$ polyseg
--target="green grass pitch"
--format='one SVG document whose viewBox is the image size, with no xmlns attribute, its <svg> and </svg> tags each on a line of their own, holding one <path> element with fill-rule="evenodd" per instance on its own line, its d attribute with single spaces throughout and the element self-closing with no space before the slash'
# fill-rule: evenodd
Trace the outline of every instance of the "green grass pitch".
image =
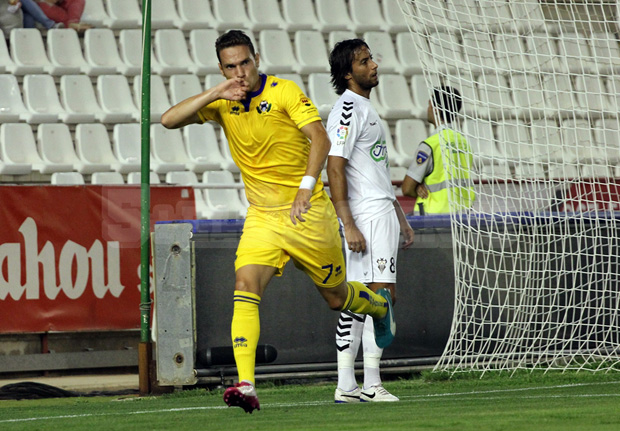
<svg viewBox="0 0 620 431">
<path fill-rule="evenodd" d="M 441 430 L 476 431 L 499 430 L 515 431 L 574 430 L 620 430 L 620 375 L 616 373 L 519 373 L 511 378 L 507 374 L 459 375 L 449 380 L 428 372 L 408 379 L 385 381 L 386 388 L 402 399 L 397 403 L 333 404 L 334 383 L 312 383 L 301 385 L 278 385 L 274 383 L 260 383 L 257 387 L 262 409 L 250 415 L 237 408 L 227 408 L 222 401 L 223 390 L 193 389 L 162 396 L 141 398 L 135 396 L 6 401 L 0 401 L 0 429 L 4 431 L 31 430 L 59 431 L 164 430 L 184 431 L 239 430 L 336 430 L 340 431 L 351 430 L 393 431 L 398 430 Z"/>
</svg>

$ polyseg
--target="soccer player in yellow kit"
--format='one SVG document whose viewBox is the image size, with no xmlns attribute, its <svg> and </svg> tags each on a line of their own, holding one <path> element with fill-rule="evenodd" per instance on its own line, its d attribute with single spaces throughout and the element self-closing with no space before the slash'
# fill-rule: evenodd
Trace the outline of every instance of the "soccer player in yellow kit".
<svg viewBox="0 0 620 431">
<path fill-rule="evenodd" d="M 215 45 L 221 72 L 227 79 L 214 87 L 180 102 L 162 115 L 161 123 L 169 129 L 210 120 L 218 122 L 223 128 L 229 143 L 232 156 L 240 169 L 250 207 L 247 214 L 235 261 L 235 279 L 234 306 L 231 334 L 239 382 L 224 392 L 224 401 L 230 406 L 238 406 L 250 413 L 260 407 L 255 388 L 255 355 L 260 332 L 259 305 L 265 289 L 272 277 L 281 275 L 285 265 L 291 258 L 296 266 L 308 274 L 331 309 L 340 311 L 345 310 L 372 316 L 374 320 L 377 344 L 384 347 L 393 341 L 395 329 L 389 292 L 378 295 L 359 282 L 347 282 L 336 213 L 320 178 L 331 144 L 316 108 L 294 82 L 259 73 L 259 56 L 248 36 L 240 30 L 232 30 L 218 37 Z"/>
</svg>

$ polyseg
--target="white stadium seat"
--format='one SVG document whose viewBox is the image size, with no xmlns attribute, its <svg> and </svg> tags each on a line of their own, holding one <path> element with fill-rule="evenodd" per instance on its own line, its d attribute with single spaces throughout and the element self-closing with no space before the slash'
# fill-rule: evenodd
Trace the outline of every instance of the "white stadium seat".
<svg viewBox="0 0 620 431">
<path fill-rule="evenodd" d="M 0 75 L 15 69 L 15 64 L 12 59 L 8 48 L 6 39 L 3 36 L 0 40 Z"/>
<path fill-rule="evenodd" d="M 246 7 L 247 9 L 248 21 L 245 26 L 253 31 L 258 31 L 266 29 L 274 29 L 283 28 L 284 22 L 280 10 L 280 6 L 278 0 L 261 0 L 259 1 L 248 1 Z"/>
<path fill-rule="evenodd" d="M 205 201 L 212 214 L 207 214 L 207 218 L 233 218 L 245 218 L 246 208 L 241 202 L 236 188 L 225 189 L 213 188 L 205 188 Z M 223 171 L 208 171 L 203 174 L 202 182 L 205 184 L 235 184 L 233 174 L 229 171 L 221 170 Z"/>
<path fill-rule="evenodd" d="M 61 105 L 53 77 L 49 75 L 39 74 L 35 75 L 26 75 L 23 80 L 24 103 L 29 112 L 25 116 L 25 120 L 29 123 L 33 124 L 42 123 L 50 123 L 57 122 L 61 114 L 65 113 L 64 109 Z"/>
<path fill-rule="evenodd" d="M 67 74 L 60 77 L 60 97 L 65 112 L 60 114 L 61 120 L 66 123 L 89 123 L 101 118 L 102 112 L 101 108 L 98 104 L 90 77 L 83 75 L 69 75 Z"/>
<path fill-rule="evenodd" d="M 47 47 L 47 52 L 49 56 L 50 64 L 46 69 L 47 72 L 53 75 L 78 74 L 85 70 L 87 65 L 84 59 L 80 42 L 77 32 L 72 29 L 49 29 L 46 37 Z"/>
<path fill-rule="evenodd" d="M 213 16 L 209 2 L 204 0 L 177 0 L 177 8 L 180 19 L 179 24 L 179 28 L 183 30 L 187 30 L 207 28 L 211 27 L 215 20 Z"/>
<path fill-rule="evenodd" d="M 289 31 L 305 30 L 318 29 L 318 22 L 312 0 L 288 0 L 283 2 L 282 1 L 283 20 L 282 29 Z"/>
<path fill-rule="evenodd" d="M 189 169 L 189 160 L 184 145 L 182 135 L 180 129 L 167 129 L 160 124 L 152 124 L 150 128 L 151 152 L 151 169 L 160 175 L 172 171 L 180 171 Z"/>
<path fill-rule="evenodd" d="M 104 7 L 103 0 L 86 0 L 83 12 L 80 21 L 82 23 L 91 25 L 97 27 L 108 25 L 110 18 Z"/>
<path fill-rule="evenodd" d="M 11 74 L 0 74 L 0 94 L 3 94 L 0 98 L 0 123 L 17 122 L 21 120 L 25 120 L 29 114 L 22 99 L 20 87 L 16 77 Z"/>
<path fill-rule="evenodd" d="M 382 1 L 382 13 L 387 25 L 387 29 L 390 33 L 394 33 L 407 32 L 409 31 L 405 18 L 401 10 L 400 5 L 398 1 Z"/>
<path fill-rule="evenodd" d="M 344 0 L 315 0 L 315 4 L 318 22 L 317 29 L 325 33 L 326 33 L 336 30 L 354 30 L 354 25 L 350 17 Z"/>
<path fill-rule="evenodd" d="M 199 94 L 199 93 L 203 92 L 199 77 L 193 74 L 181 74 L 170 76 L 168 87 L 170 92 L 170 100 L 173 105 L 175 105 L 189 97 Z"/>
<path fill-rule="evenodd" d="M 392 38 L 390 34 L 382 31 L 368 31 L 363 34 L 363 38 L 368 45 L 373 56 L 373 60 L 378 64 L 378 72 L 381 74 L 396 73 L 402 68 L 398 60 L 394 46 L 392 42 Z"/>
<path fill-rule="evenodd" d="M 75 152 L 71 134 L 67 125 L 63 124 L 40 124 L 37 129 L 37 142 L 41 157 L 46 163 L 56 165 L 56 171 L 62 172 L 77 171 L 78 164 L 80 163 Z"/>
<path fill-rule="evenodd" d="M 124 64 L 119 54 L 116 40 L 113 31 L 108 28 L 92 28 L 85 31 L 83 42 L 84 44 L 84 55 L 87 65 L 84 72 L 91 76 L 120 73 L 124 69 Z"/>
<path fill-rule="evenodd" d="M 200 124 L 202 125 L 194 124 L 183 127 L 183 137 L 189 160 L 195 164 L 194 172 L 202 173 L 206 170 L 218 170 L 222 169 L 226 166 L 226 162 L 221 153 L 215 129 L 211 123 Z M 200 170 L 195 168 L 200 165 Z"/>
<path fill-rule="evenodd" d="M 400 68 L 396 71 L 409 76 L 415 74 L 420 74 L 423 72 L 422 65 L 418 51 L 418 49 L 414 43 L 411 34 L 407 32 L 401 32 L 396 35 L 396 50 Z"/>
<path fill-rule="evenodd" d="M 35 28 L 17 28 L 10 31 L 10 48 L 14 66 L 10 72 L 17 75 L 36 74 L 44 73 L 51 65 L 48 58 L 43 41 L 42 35 L 40 30 Z"/>
<path fill-rule="evenodd" d="M 193 63 L 190 67 L 190 71 L 195 74 L 202 75 L 213 73 L 220 73 L 219 64 L 215 52 L 215 42 L 219 35 L 218 31 L 214 29 L 195 29 L 190 31 L 189 36 L 189 45 L 191 58 Z"/>
<path fill-rule="evenodd" d="M 137 123 L 129 123 L 127 124 L 115 124 L 113 128 L 113 151 L 115 156 L 121 165 L 125 167 L 126 171 L 141 171 L 141 126 Z"/>
<path fill-rule="evenodd" d="M 119 29 L 140 28 L 142 23 L 142 14 L 138 2 L 134 0 L 106 0 L 106 9 L 110 18 L 106 26 L 112 29 Z"/>
<path fill-rule="evenodd" d="M 326 121 L 333 106 L 339 97 L 330 83 L 331 77 L 329 73 L 311 73 L 308 77 L 308 95 L 318 109 L 322 119 Z"/>
<path fill-rule="evenodd" d="M 138 121 L 141 117 L 138 109 L 134 103 L 130 88 L 126 77 L 122 75 L 101 75 L 97 77 L 97 91 L 99 103 L 104 114 L 103 115 L 101 121 L 107 123 L 125 122 Z"/>
<path fill-rule="evenodd" d="M 295 32 L 294 41 L 296 56 L 298 63 L 295 70 L 299 73 L 306 74 L 317 72 L 329 72 L 329 64 L 328 55 L 322 33 L 314 30 L 299 30 Z"/>
<path fill-rule="evenodd" d="M 179 29 L 161 29 L 155 31 L 154 44 L 154 52 L 157 59 L 157 65 L 152 69 L 158 74 L 166 76 L 177 74 L 188 73 L 193 65 L 183 31 Z"/>
<path fill-rule="evenodd" d="M 154 74 L 150 76 L 150 121 L 153 123 L 160 123 L 162 114 L 169 109 L 171 105 L 168 96 L 162 76 Z M 141 112 L 141 103 L 142 93 L 141 76 L 135 76 L 133 83 L 134 102 Z"/>
<path fill-rule="evenodd" d="M 383 17 L 380 5 L 378 0 L 349 0 L 349 14 L 354 25 L 353 30 L 358 33 L 362 33 L 370 31 L 384 31 L 388 27 Z"/>
<path fill-rule="evenodd" d="M 83 123 L 76 126 L 75 137 L 76 154 L 81 161 L 92 164 L 104 164 L 109 165 L 111 169 L 122 174 L 141 169 L 139 163 L 122 163 L 114 156 L 108 132 L 105 125 L 97 123 Z"/>
<path fill-rule="evenodd" d="M 125 184 L 124 178 L 121 173 L 115 172 L 94 172 L 91 177 L 91 184 L 96 185 L 114 185 Z"/>
<path fill-rule="evenodd" d="M 141 184 L 141 172 L 137 171 L 133 172 L 128 173 L 127 178 L 127 184 Z M 149 173 L 149 180 L 150 184 L 160 184 L 161 182 L 159 176 L 155 172 L 151 171 Z"/>
<path fill-rule="evenodd" d="M 151 28 L 155 30 L 160 29 L 171 29 L 179 26 L 180 18 L 177 11 L 175 0 L 152 0 L 151 17 Z"/>
<path fill-rule="evenodd" d="M 249 20 L 243 0 L 211 0 L 212 6 L 212 10 L 215 21 L 213 23 L 213 27 L 221 31 L 226 31 L 230 29 L 242 29 L 247 27 Z"/>
<path fill-rule="evenodd" d="M 259 51 L 261 56 L 260 69 L 267 74 L 288 73 L 297 71 L 298 67 L 298 63 L 294 54 L 288 33 L 284 30 L 262 30 L 259 35 Z"/>
<path fill-rule="evenodd" d="M 77 172 L 56 172 L 51 174 L 51 185 L 84 185 L 85 183 L 84 178 L 82 174 Z"/>
<path fill-rule="evenodd" d="M 22 123 L 23 124 L 4 124 L 0 125 L 0 175 L 23 175 L 30 174 L 33 168 L 32 165 L 33 160 L 28 157 L 27 151 L 28 147 L 23 136 L 23 130 L 24 126 L 28 129 L 25 133 L 29 133 L 31 141 L 31 147 L 36 153 L 36 148 L 34 145 L 34 138 L 30 126 Z M 38 155 L 36 154 L 39 163 L 42 163 Z"/>
</svg>

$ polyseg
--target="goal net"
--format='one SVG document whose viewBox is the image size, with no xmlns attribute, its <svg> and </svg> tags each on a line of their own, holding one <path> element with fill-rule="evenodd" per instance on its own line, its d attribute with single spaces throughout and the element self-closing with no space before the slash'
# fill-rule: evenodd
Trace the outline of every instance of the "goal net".
<svg viewBox="0 0 620 431">
<path fill-rule="evenodd" d="M 620 49 L 616 35 L 619 26 L 616 2 L 601 1 L 469 0 L 398 0 L 411 32 L 423 70 L 425 85 L 429 92 L 412 95 L 428 100 L 431 88 L 443 83 L 459 89 L 464 103 L 457 122 L 472 148 L 476 201 L 472 209 L 451 214 L 455 269 L 455 307 L 450 336 L 436 371 L 544 369 L 618 370 L 620 358 L 620 246 L 619 242 L 620 162 L 619 118 L 620 102 Z"/>
</svg>

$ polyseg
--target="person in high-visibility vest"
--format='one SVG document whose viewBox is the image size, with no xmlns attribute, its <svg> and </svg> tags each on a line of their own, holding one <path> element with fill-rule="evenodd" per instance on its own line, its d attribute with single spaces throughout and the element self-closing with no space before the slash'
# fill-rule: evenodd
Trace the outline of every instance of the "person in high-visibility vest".
<svg viewBox="0 0 620 431">
<path fill-rule="evenodd" d="M 402 184 L 402 191 L 404 195 L 415 198 L 420 215 L 429 214 L 447 213 L 470 208 L 475 200 L 475 194 L 471 177 L 471 170 L 473 163 L 472 151 L 465 137 L 453 128 L 453 123 L 462 105 L 462 98 L 457 89 L 447 86 L 443 86 L 434 89 L 427 109 L 428 121 L 437 128 L 435 133 L 420 143 L 417 149 L 415 158 L 408 170 Z"/>
</svg>

